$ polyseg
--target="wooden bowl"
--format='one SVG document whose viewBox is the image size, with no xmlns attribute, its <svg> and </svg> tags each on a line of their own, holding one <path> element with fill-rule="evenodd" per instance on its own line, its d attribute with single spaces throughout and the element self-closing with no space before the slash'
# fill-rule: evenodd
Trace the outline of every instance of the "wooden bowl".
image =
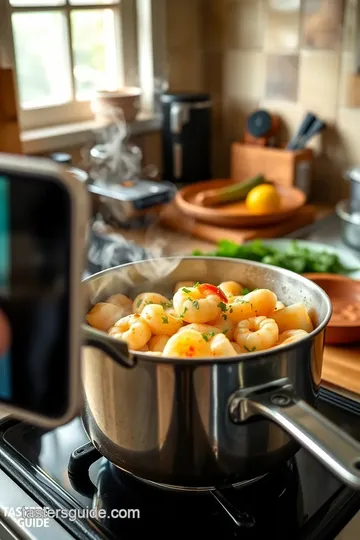
<svg viewBox="0 0 360 540">
<path fill-rule="evenodd" d="M 312 273 L 303 275 L 318 285 L 328 294 L 333 306 L 333 314 L 326 329 L 325 342 L 330 345 L 355 343 L 360 342 L 360 281 L 349 278 L 345 276 L 329 274 Z"/>
<path fill-rule="evenodd" d="M 218 207 L 205 207 L 196 203 L 196 197 L 199 193 L 209 189 L 221 188 L 235 183 L 228 179 L 214 180 L 192 184 L 180 190 L 176 195 L 175 202 L 179 209 L 185 214 L 199 221 L 214 225 L 226 227 L 256 227 L 279 223 L 288 219 L 305 204 L 306 198 L 302 191 L 294 187 L 280 186 L 276 186 L 281 198 L 281 207 L 278 211 L 260 214 L 256 214 L 247 209 L 244 201 L 235 202 L 231 204 L 222 205 Z"/>
</svg>

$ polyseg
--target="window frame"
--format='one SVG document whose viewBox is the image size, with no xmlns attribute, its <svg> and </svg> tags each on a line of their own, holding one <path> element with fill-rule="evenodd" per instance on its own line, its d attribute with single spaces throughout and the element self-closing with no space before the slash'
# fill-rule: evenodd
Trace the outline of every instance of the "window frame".
<svg viewBox="0 0 360 540">
<path fill-rule="evenodd" d="M 72 10 L 78 10 L 111 9 L 115 11 L 115 18 L 117 22 L 116 37 L 119 47 L 116 53 L 120 80 L 124 86 L 138 86 L 139 75 L 138 58 L 137 11 L 136 0 L 119 0 L 117 4 L 107 2 L 92 4 L 70 5 L 69 0 L 66 0 L 66 4 L 58 6 L 38 6 L 34 7 L 22 6 L 12 6 L 8 0 L 0 0 L 0 16 L 7 25 L 7 31 L 3 36 L 4 42 L 3 46 L 7 52 L 7 58 L 11 61 L 16 81 L 16 62 L 13 31 L 11 20 L 12 13 L 20 12 L 53 11 L 66 12 L 67 28 L 68 35 L 71 36 L 70 14 Z M 67 103 L 48 107 L 42 107 L 26 110 L 21 108 L 19 99 L 18 113 L 21 130 L 33 130 L 47 128 L 52 126 L 85 122 L 94 119 L 94 113 L 91 107 L 91 101 L 75 101 L 74 85 L 72 85 L 72 101 Z M 5 12 L 2 17 L 2 2 Z M 70 39 L 67 44 L 70 50 Z"/>
</svg>

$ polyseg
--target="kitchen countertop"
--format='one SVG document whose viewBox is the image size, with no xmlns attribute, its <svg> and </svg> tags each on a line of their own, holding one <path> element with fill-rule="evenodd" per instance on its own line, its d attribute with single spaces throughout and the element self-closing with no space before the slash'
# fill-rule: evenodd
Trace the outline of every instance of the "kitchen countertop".
<svg viewBox="0 0 360 540">
<path fill-rule="evenodd" d="M 128 240 L 147 248 L 155 248 L 155 251 L 159 250 L 158 256 L 162 255 L 166 256 L 183 253 L 190 254 L 194 249 L 198 249 L 202 251 L 210 251 L 214 249 L 214 244 L 194 237 L 185 232 L 183 233 L 171 230 L 156 223 L 148 228 L 134 229 L 127 229 L 123 228 L 118 230 L 121 235 Z M 321 219 L 334 212 L 334 206 L 315 204 L 316 212 L 316 220 Z"/>
</svg>

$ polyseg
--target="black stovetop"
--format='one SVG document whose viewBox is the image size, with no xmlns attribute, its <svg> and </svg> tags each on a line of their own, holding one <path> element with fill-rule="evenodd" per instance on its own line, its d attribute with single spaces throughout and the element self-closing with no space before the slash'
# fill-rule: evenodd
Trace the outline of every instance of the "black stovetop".
<svg viewBox="0 0 360 540">
<path fill-rule="evenodd" d="M 252 484 L 215 493 L 216 497 L 209 493 L 174 493 L 150 486 L 117 469 L 103 458 L 98 459 L 96 452 L 83 452 L 84 458 L 76 463 L 86 466 L 78 468 L 78 478 L 70 480 L 68 471 L 69 459 L 74 450 L 89 442 L 80 421 L 77 417 L 69 424 L 51 431 L 45 431 L 11 419 L 5 419 L 0 424 L 0 466 L 41 505 L 55 509 L 93 509 L 92 513 L 77 514 L 81 519 L 74 520 L 59 514 L 58 519 L 75 538 L 93 539 L 120 538 L 126 540 L 136 534 L 146 535 L 155 534 L 158 539 L 179 536 L 201 534 L 213 538 L 219 535 L 223 538 L 262 539 L 270 536 L 280 540 L 326 540 L 335 538 L 360 508 L 360 492 L 355 492 L 343 485 L 304 450 L 300 450 L 292 460 Z M 319 410 L 360 441 L 360 405 L 322 389 L 322 398 L 319 403 Z M 89 476 L 80 473 L 89 467 Z M 73 489 L 75 484 L 82 494 Z"/>
</svg>

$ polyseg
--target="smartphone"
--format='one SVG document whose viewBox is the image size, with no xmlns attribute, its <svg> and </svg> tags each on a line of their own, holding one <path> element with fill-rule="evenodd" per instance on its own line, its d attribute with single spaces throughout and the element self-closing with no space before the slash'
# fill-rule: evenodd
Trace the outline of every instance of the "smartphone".
<svg viewBox="0 0 360 540">
<path fill-rule="evenodd" d="M 78 413 L 81 398 L 80 381 L 80 327 L 84 312 L 81 283 L 86 257 L 86 231 L 89 215 L 89 197 L 86 187 L 62 166 L 47 159 L 0 154 L 0 409 L 6 413 L 32 424 L 51 428 L 67 423 Z"/>
</svg>

